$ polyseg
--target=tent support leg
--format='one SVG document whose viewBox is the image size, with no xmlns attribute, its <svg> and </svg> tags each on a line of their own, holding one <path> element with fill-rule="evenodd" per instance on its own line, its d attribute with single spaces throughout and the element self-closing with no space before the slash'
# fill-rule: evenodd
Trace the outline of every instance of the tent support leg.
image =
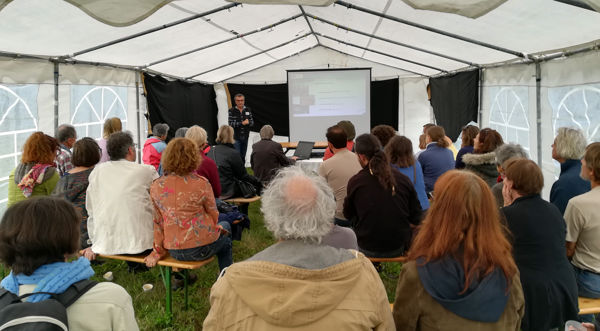
<svg viewBox="0 0 600 331">
<path fill-rule="evenodd" d="M 541 114 L 542 116 L 541 101 L 541 69 L 540 62 L 536 60 L 535 64 L 536 84 L 536 118 L 537 140 L 537 162 L 540 167 L 542 167 L 542 121 Z"/>
<path fill-rule="evenodd" d="M 140 114 L 140 96 L 139 83 L 141 72 L 135 72 L 135 78 L 136 76 L 135 82 L 136 104 L 136 109 L 137 137 L 137 159 L 139 163 L 141 159 L 141 141 L 140 137 L 141 135 Z"/>
<path fill-rule="evenodd" d="M 479 68 L 479 106 L 478 123 L 481 128 L 482 126 L 483 106 L 483 99 L 482 101 L 483 94 L 484 76 L 484 72 L 482 68 Z"/>
<path fill-rule="evenodd" d="M 59 96 L 59 64 L 58 62 L 54 62 L 54 129 L 55 131 L 59 124 L 59 104 L 58 100 Z"/>
</svg>

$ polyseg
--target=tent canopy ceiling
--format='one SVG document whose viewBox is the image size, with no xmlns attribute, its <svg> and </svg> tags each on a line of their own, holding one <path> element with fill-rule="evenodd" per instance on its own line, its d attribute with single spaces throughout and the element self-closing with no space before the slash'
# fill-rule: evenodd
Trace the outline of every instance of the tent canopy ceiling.
<svg viewBox="0 0 600 331">
<path fill-rule="evenodd" d="M 329 55 L 337 52 L 395 70 L 398 76 L 431 76 L 475 66 L 516 60 L 598 42 L 600 38 L 600 13 L 556 1 L 538 0 L 509 0 L 481 16 L 472 18 L 450 13 L 415 9 L 401 0 L 338 1 L 333 5 L 325 7 L 289 5 L 242 5 L 222 0 L 195 0 L 154 1 L 143 10 L 133 11 L 137 18 L 128 25 L 125 17 L 107 18 L 108 12 L 94 13 L 94 1 L 60 0 L 19 0 L 4 3 L 0 11 L 0 51 L 6 55 L 32 55 L 64 60 L 108 64 L 144 69 L 172 76 L 207 82 L 221 82 L 302 53 L 305 59 L 312 54 Z M 315 48 L 324 48 L 326 52 L 308 52 Z M 329 58 L 321 58 L 321 66 L 329 63 Z M 71 3 L 84 3 L 86 7 L 77 7 Z"/>
</svg>

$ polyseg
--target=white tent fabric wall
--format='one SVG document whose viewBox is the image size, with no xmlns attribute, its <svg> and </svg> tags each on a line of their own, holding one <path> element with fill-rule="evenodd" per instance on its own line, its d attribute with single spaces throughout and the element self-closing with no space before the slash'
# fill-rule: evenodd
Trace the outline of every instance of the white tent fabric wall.
<svg viewBox="0 0 600 331">
<path fill-rule="evenodd" d="M 427 89 L 428 79 L 416 78 L 408 78 L 404 79 L 400 79 L 399 86 L 400 91 L 399 96 L 399 114 L 398 133 L 407 137 L 413 142 L 413 150 L 415 153 L 419 151 L 419 137 L 422 132 L 422 126 L 427 123 L 432 122 L 432 116 L 433 110 L 429 102 L 427 94 Z"/>
</svg>

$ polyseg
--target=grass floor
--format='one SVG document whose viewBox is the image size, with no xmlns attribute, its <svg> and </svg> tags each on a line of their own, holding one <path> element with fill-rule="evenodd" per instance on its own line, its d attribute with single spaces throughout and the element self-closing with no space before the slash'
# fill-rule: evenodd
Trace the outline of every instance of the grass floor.
<svg viewBox="0 0 600 331">
<path fill-rule="evenodd" d="M 134 274 L 128 272 L 126 263 L 117 261 L 107 261 L 101 265 L 93 266 L 97 274 L 92 279 L 103 282 L 102 275 L 111 270 L 114 276 L 114 282 L 124 287 L 132 297 L 136 316 L 140 330 L 201 330 L 203 322 L 210 308 L 209 297 L 211 287 L 218 275 L 217 259 L 201 269 L 193 272 L 198 276 L 198 280 L 189 288 L 189 309 L 184 311 L 184 295 L 183 290 L 173 291 L 173 325 L 168 325 L 165 315 L 165 289 L 158 267 L 152 269 L 148 272 Z M 273 244 L 275 240 L 271 233 L 265 228 L 260 210 L 260 201 L 250 204 L 249 211 L 251 222 L 251 230 L 245 230 L 241 241 L 233 241 L 233 262 L 244 260 Z M 384 270 L 380 275 L 387 291 L 390 302 L 394 300 L 397 279 L 401 266 L 396 263 L 384 263 Z M 148 292 L 142 291 L 142 285 L 147 283 L 154 284 L 154 289 Z M 6 271 L 0 267 L 0 275 L 5 275 Z"/>
</svg>

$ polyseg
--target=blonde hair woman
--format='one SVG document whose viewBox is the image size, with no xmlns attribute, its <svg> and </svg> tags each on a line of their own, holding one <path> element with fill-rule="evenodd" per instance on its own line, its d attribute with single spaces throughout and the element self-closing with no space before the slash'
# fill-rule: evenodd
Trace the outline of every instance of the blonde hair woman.
<svg viewBox="0 0 600 331">
<path fill-rule="evenodd" d="M 103 128 L 103 137 L 97 140 L 98 144 L 101 149 L 102 153 L 99 163 L 105 162 L 111 159 L 110 158 L 107 152 L 106 144 L 110 135 L 116 132 L 122 131 L 122 124 L 121 120 L 117 117 L 107 118 L 104 123 Z"/>
</svg>

